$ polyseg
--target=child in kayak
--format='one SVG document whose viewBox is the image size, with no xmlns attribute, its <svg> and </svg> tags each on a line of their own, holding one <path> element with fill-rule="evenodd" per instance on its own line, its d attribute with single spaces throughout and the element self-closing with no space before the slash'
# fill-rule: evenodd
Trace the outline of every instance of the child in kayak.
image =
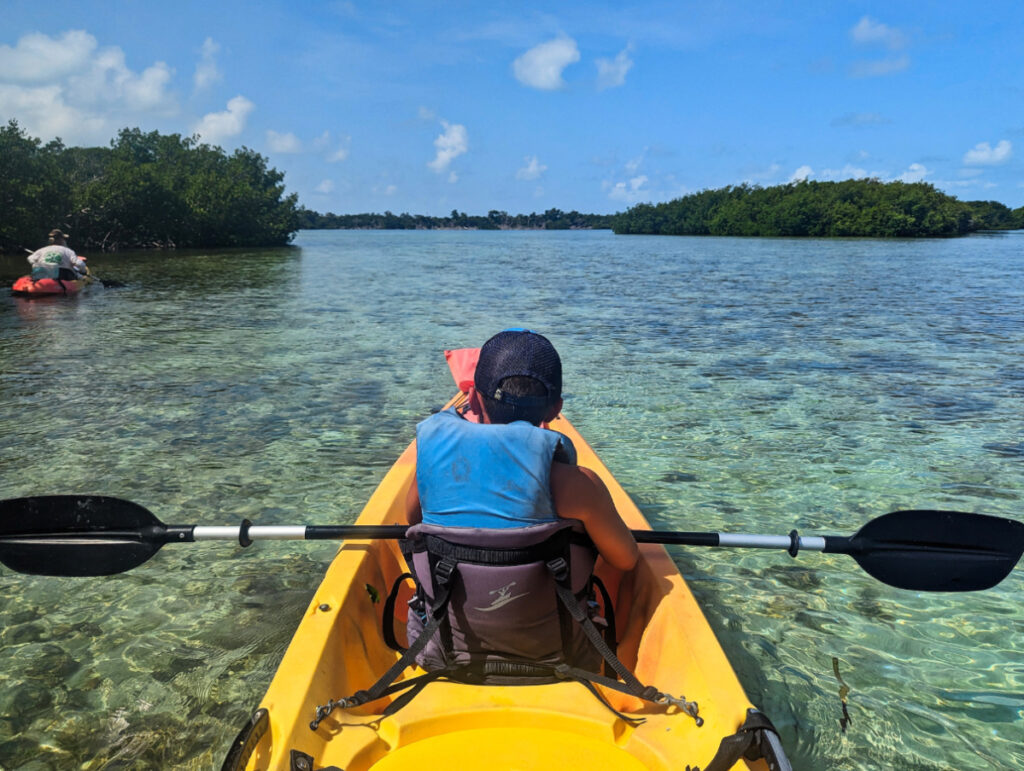
<svg viewBox="0 0 1024 771">
<path fill-rule="evenodd" d="M 32 280 L 46 279 L 46 278 L 72 281 L 80 278 L 88 272 L 85 261 L 76 255 L 74 251 L 67 247 L 67 235 L 57 228 L 49 233 L 49 245 L 41 248 L 29 255 L 27 259 L 32 269 Z"/>
<path fill-rule="evenodd" d="M 636 542 L 616 511 L 606 487 L 595 472 L 575 465 L 575 452 L 566 436 L 539 426 L 557 416 L 563 405 L 561 360 L 556 350 L 545 337 L 529 330 L 510 329 L 493 336 L 482 346 L 466 410 L 460 413 L 453 408 L 432 416 L 417 426 L 417 484 L 411 487 L 405 504 L 408 522 L 445 526 L 496 529 L 521 527 L 559 519 L 579 520 L 604 561 L 624 572 L 633 569 L 639 556 Z"/>
<path fill-rule="evenodd" d="M 562 375 L 560 358 L 547 338 L 526 329 L 508 329 L 492 337 L 480 349 L 472 383 L 455 376 L 468 398 L 464 408 L 441 411 L 417 425 L 415 479 L 404 501 L 409 526 L 400 547 L 409 569 L 395 580 L 383 609 L 383 639 L 402 655 L 371 686 L 317 708 L 313 729 L 337 707 L 350 708 L 401 692 L 383 714 L 392 715 L 431 682 L 440 679 L 466 683 L 504 685 L 553 683 L 569 679 L 583 684 L 619 718 L 634 726 L 641 722 L 618 711 L 598 692 L 597 684 L 655 704 L 668 704 L 665 693 L 643 683 L 619 657 L 613 595 L 594 569 L 599 557 L 617 571 L 632 571 L 640 555 L 632 534 L 620 517 L 606 486 L 595 472 L 575 465 L 576 453 L 569 437 L 541 425 L 556 418 L 561 408 Z M 396 602 L 409 577 L 415 583 L 405 620 L 406 644 L 395 634 Z M 414 661 L 426 671 L 422 676 L 397 680 Z"/>
</svg>

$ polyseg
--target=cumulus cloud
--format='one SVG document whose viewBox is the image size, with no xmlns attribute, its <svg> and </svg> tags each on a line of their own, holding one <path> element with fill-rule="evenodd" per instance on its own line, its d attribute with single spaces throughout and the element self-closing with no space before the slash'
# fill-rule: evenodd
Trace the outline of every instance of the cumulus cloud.
<svg viewBox="0 0 1024 771">
<path fill-rule="evenodd" d="M 598 75 L 597 85 L 599 90 L 622 86 L 625 82 L 626 76 L 634 63 L 629 56 L 630 47 L 625 48 L 614 59 L 600 58 L 596 60 Z"/>
<path fill-rule="evenodd" d="M 429 167 L 439 174 L 449 170 L 449 166 L 455 158 L 467 152 L 468 148 L 468 134 L 465 126 L 458 124 L 452 124 L 446 121 L 441 121 L 444 130 L 434 141 L 436 152 L 435 158 L 428 163 Z M 453 170 L 448 179 L 453 182 L 458 180 Z"/>
<path fill-rule="evenodd" d="M 823 178 L 831 180 L 858 179 L 880 176 L 878 173 L 869 174 L 869 172 L 862 168 L 856 167 L 848 163 L 841 169 L 824 169 L 821 175 Z"/>
<path fill-rule="evenodd" d="M 900 30 L 877 21 L 865 15 L 850 31 L 850 36 L 856 45 L 866 47 L 882 47 L 894 53 L 882 59 L 857 61 L 853 64 L 850 73 L 855 77 L 878 77 L 902 71 L 910 66 L 910 58 L 906 53 L 896 54 L 907 46 L 907 38 Z"/>
<path fill-rule="evenodd" d="M 516 78 L 526 86 L 542 90 L 556 90 L 566 86 L 562 76 L 564 69 L 580 60 L 580 53 L 576 43 L 572 38 L 563 36 L 535 46 L 513 61 L 513 71 Z"/>
<path fill-rule="evenodd" d="M 791 176 L 789 181 L 792 182 L 806 181 L 813 173 L 813 169 L 808 165 L 803 165 L 796 169 Z"/>
<path fill-rule="evenodd" d="M 524 156 L 525 166 L 517 170 L 516 175 L 516 179 L 527 180 L 536 180 L 546 171 L 548 167 L 540 163 L 538 158 L 535 154 L 534 156 Z"/>
<path fill-rule="evenodd" d="M 994 148 L 987 142 L 982 142 L 966 152 L 963 159 L 964 164 L 970 166 L 993 166 L 1005 164 L 1012 156 L 1012 143 L 1007 140 L 1000 140 Z"/>
<path fill-rule="evenodd" d="M 208 88 L 223 78 L 215 58 L 221 47 L 211 38 L 207 37 L 202 46 L 199 60 L 194 73 L 194 87 L 197 92 Z"/>
<path fill-rule="evenodd" d="M 226 111 L 209 113 L 201 119 L 193 131 L 206 143 L 215 144 L 223 140 L 240 134 L 244 129 L 248 117 L 255 107 L 253 103 L 243 96 L 239 95 L 228 101 Z"/>
<path fill-rule="evenodd" d="M 925 177 L 931 173 L 923 164 L 917 163 L 911 163 L 907 170 L 896 178 L 899 181 L 906 183 L 913 183 L 922 181 Z"/>
<path fill-rule="evenodd" d="M 608 192 L 608 197 L 613 200 L 629 203 L 634 203 L 645 197 L 649 197 L 648 191 L 643 188 L 649 180 L 646 175 L 638 175 L 626 181 L 621 181 L 614 183 L 605 183 L 604 187 Z"/>
<path fill-rule="evenodd" d="M 267 130 L 267 145 L 272 152 L 287 154 L 293 154 L 302 152 L 302 143 L 294 133 L 279 133 L 272 130 Z"/>
<path fill-rule="evenodd" d="M 336 148 L 330 132 L 325 130 L 320 136 L 311 141 L 311 146 L 312 150 L 318 153 L 324 154 L 325 158 L 328 163 L 334 163 L 346 160 L 349 156 L 351 140 L 351 136 L 345 135 L 340 137 L 338 146 Z"/>
<path fill-rule="evenodd" d="M 859 21 L 850 31 L 851 38 L 858 44 L 865 45 L 880 45 L 892 50 L 902 49 L 906 44 L 906 36 L 899 30 L 877 21 L 868 16 L 864 16 Z"/>
<path fill-rule="evenodd" d="M 127 66 L 123 50 L 117 47 L 100 47 L 96 38 L 83 30 L 71 30 L 56 37 L 35 33 L 23 36 L 15 45 L 0 45 L 0 120 L 15 118 L 28 133 L 46 139 L 58 136 L 71 143 L 96 141 L 107 138 L 116 129 L 149 116 L 175 114 L 179 106 L 169 87 L 174 72 L 165 62 L 155 62 L 138 73 Z"/>
<path fill-rule="evenodd" d="M 96 38 L 82 30 L 72 30 L 55 39 L 41 33 L 34 33 L 23 36 L 15 46 L 0 45 L 0 70 L 3 80 L 16 83 L 47 83 L 64 78 L 78 71 L 92 56 L 98 45 Z"/>
</svg>

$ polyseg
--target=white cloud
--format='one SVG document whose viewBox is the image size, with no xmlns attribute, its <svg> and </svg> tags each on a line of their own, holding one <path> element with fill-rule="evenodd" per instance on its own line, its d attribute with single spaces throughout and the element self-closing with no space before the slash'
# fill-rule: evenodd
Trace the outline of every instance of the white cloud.
<svg viewBox="0 0 1024 771">
<path fill-rule="evenodd" d="M 808 165 L 803 165 L 796 169 L 790 178 L 790 182 L 806 181 L 813 173 L 813 169 Z"/>
<path fill-rule="evenodd" d="M 126 65 L 124 52 L 118 47 L 100 48 L 95 37 L 82 30 L 71 30 L 57 37 L 36 33 L 23 36 L 14 46 L 0 45 L 0 120 L 15 118 L 28 133 L 44 140 L 59 136 L 69 143 L 84 143 L 107 139 L 116 129 L 153 115 L 169 115 L 178 112 L 177 102 L 169 87 L 174 72 L 165 62 L 156 62 L 137 73 Z"/>
<path fill-rule="evenodd" d="M 98 45 L 96 38 L 82 30 L 72 30 L 64 33 L 60 38 L 52 38 L 39 32 L 23 36 L 14 47 L 4 45 L 0 47 L 0 72 L 3 80 L 18 83 L 45 83 L 64 78 L 78 71 L 89 61 Z"/>
<path fill-rule="evenodd" d="M 216 144 L 224 139 L 239 135 L 244 129 L 248 117 L 255 107 L 253 103 L 243 96 L 239 95 L 228 101 L 226 111 L 210 113 L 203 117 L 197 125 L 194 130 L 205 143 Z"/>
<path fill-rule="evenodd" d="M 841 169 L 823 169 L 821 176 L 824 178 L 833 180 L 856 179 L 866 178 L 870 176 L 882 176 L 877 173 L 870 174 L 864 169 L 856 167 L 851 164 L 847 164 Z"/>
<path fill-rule="evenodd" d="M 315 189 L 315 193 L 326 194 L 332 193 L 335 188 L 335 183 L 329 179 L 324 179 L 319 183 Z"/>
<path fill-rule="evenodd" d="M 517 170 L 516 175 L 516 179 L 527 180 L 536 180 L 546 171 L 548 167 L 540 163 L 538 158 L 535 154 L 534 156 L 524 156 L 525 166 Z"/>
<path fill-rule="evenodd" d="M 334 142 L 329 131 L 325 130 L 321 135 L 313 140 L 310 144 L 312 150 L 318 153 L 324 154 L 325 158 L 328 163 L 334 163 L 343 161 L 347 159 L 350 152 L 351 136 L 345 135 L 340 137 L 338 147 L 332 149 Z"/>
<path fill-rule="evenodd" d="M 963 164 L 971 166 L 985 165 L 990 166 L 1001 165 L 1007 162 L 1012 156 L 1012 143 L 1007 140 L 1000 140 L 994 148 L 987 142 L 979 143 L 964 155 Z"/>
<path fill-rule="evenodd" d="M 906 36 L 899 30 L 877 21 L 868 16 L 864 16 L 851 30 L 850 34 L 855 43 L 863 45 L 881 45 L 892 50 L 898 50 L 906 46 Z"/>
<path fill-rule="evenodd" d="M 621 86 L 625 83 L 626 76 L 634 63 L 629 57 L 630 46 L 626 48 L 613 59 L 600 58 L 596 60 L 598 75 L 597 85 L 599 90 Z"/>
<path fill-rule="evenodd" d="M 898 180 L 907 183 L 913 183 L 923 181 L 925 177 L 931 173 L 923 164 L 917 163 L 912 163 L 904 173 L 897 177 Z"/>
<path fill-rule="evenodd" d="M 634 203 L 645 197 L 649 197 L 648 191 L 643 189 L 649 178 L 645 175 L 639 175 L 628 180 L 615 183 L 605 183 L 603 187 L 608 191 L 608 197 L 613 200 L 622 201 L 629 203 Z"/>
<path fill-rule="evenodd" d="M 221 47 L 211 38 L 207 37 L 202 46 L 199 60 L 194 73 L 194 87 L 196 91 L 203 91 L 222 79 L 222 75 L 217 64 L 216 56 Z"/>
<path fill-rule="evenodd" d="M 900 30 L 877 21 L 865 15 L 849 32 L 855 44 L 862 46 L 881 46 L 895 53 L 907 47 L 907 38 Z M 906 53 L 877 60 L 856 61 L 851 68 L 851 75 L 855 77 L 874 77 L 883 76 L 902 71 L 910 66 L 910 58 Z"/>
<path fill-rule="evenodd" d="M 447 171 L 450 164 L 455 158 L 467 152 L 468 148 L 468 134 L 465 126 L 458 124 L 451 124 L 446 121 L 441 120 L 444 130 L 433 142 L 436 149 L 436 157 L 427 165 L 439 174 Z M 452 179 L 450 176 L 450 181 L 454 182 L 458 178 Z"/>
<path fill-rule="evenodd" d="M 418 109 L 418 117 L 422 120 L 432 121 L 437 117 L 434 111 L 424 106 L 420 106 Z"/>
<path fill-rule="evenodd" d="M 298 137 L 293 133 L 279 133 L 272 130 L 268 130 L 266 136 L 268 147 L 273 152 L 285 154 L 293 154 L 302 152 L 302 144 Z"/>
<path fill-rule="evenodd" d="M 571 38 L 563 36 L 535 46 L 513 61 L 513 71 L 516 78 L 526 86 L 542 90 L 558 90 L 566 85 L 561 75 L 566 67 L 580 60 L 580 54 L 576 42 Z"/>
<path fill-rule="evenodd" d="M 327 156 L 327 161 L 333 163 L 345 161 L 349 157 L 351 144 L 351 135 L 345 135 L 340 140 L 341 144 Z"/>
</svg>

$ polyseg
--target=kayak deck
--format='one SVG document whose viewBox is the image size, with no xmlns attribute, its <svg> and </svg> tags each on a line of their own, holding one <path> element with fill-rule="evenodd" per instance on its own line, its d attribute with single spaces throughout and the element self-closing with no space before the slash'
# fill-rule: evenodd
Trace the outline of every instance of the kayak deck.
<svg viewBox="0 0 1024 771">
<path fill-rule="evenodd" d="M 269 726 L 250 735 L 251 757 L 237 759 L 239 769 L 295 769 L 291 756 L 305 754 L 310 769 L 423 769 L 442 762 L 455 768 L 534 769 L 587 766 L 597 769 L 682 769 L 689 765 L 704 768 L 716 754 L 722 739 L 737 732 L 752 708 L 726 656 L 676 566 L 662 546 L 643 543 L 638 567 L 620 582 L 614 571 L 598 570 L 614 601 L 620 640 L 618 655 L 640 680 L 668 694 L 698 702 L 702 726 L 680 709 L 651 704 L 627 695 L 601 689 L 613 708 L 647 721 L 634 727 L 619 719 L 578 682 L 518 686 L 472 685 L 439 681 L 430 684 L 393 716 L 381 716 L 388 698 L 353 709 L 336 709 L 313 731 L 310 727 L 316 707 L 368 687 L 398 659 L 398 653 L 387 647 L 381 633 L 384 599 L 405 566 L 394 540 L 346 541 L 329 567 L 260 705 L 269 713 Z M 414 482 L 415 448 L 412 444 L 399 458 L 366 505 L 357 524 L 402 524 L 406 491 Z M 596 471 L 604 480 L 623 519 L 631 529 L 649 529 L 647 521 L 598 458 L 567 420 L 560 416 L 550 426 L 568 435 L 578 450 L 580 464 Z M 410 581 L 396 604 L 396 635 L 404 643 L 404 610 L 412 590 Z M 766 762 L 743 760 L 731 768 L 768 770 Z M 409 668 L 407 679 L 423 672 Z"/>
</svg>

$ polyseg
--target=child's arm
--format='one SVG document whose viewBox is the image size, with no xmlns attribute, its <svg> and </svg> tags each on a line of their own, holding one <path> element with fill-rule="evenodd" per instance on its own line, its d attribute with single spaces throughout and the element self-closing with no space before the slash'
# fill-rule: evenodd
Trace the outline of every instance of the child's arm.
<svg viewBox="0 0 1024 771">
<path fill-rule="evenodd" d="M 608 490 L 598 475 L 590 469 L 556 462 L 552 464 L 551 489 L 556 511 L 560 518 L 580 520 L 601 556 L 612 566 L 624 571 L 632 570 L 638 560 L 638 547 L 631 533 L 616 511 Z"/>
<path fill-rule="evenodd" d="M 411 525 L 420 523 L 422 520 L 422 514 L 420 501 L 418 491 L 418 486 L 416 478 L 414 473 L 412 483 L 407 493 L 405 509 L 406 509 L 406 522 Z"/>
</svg>

